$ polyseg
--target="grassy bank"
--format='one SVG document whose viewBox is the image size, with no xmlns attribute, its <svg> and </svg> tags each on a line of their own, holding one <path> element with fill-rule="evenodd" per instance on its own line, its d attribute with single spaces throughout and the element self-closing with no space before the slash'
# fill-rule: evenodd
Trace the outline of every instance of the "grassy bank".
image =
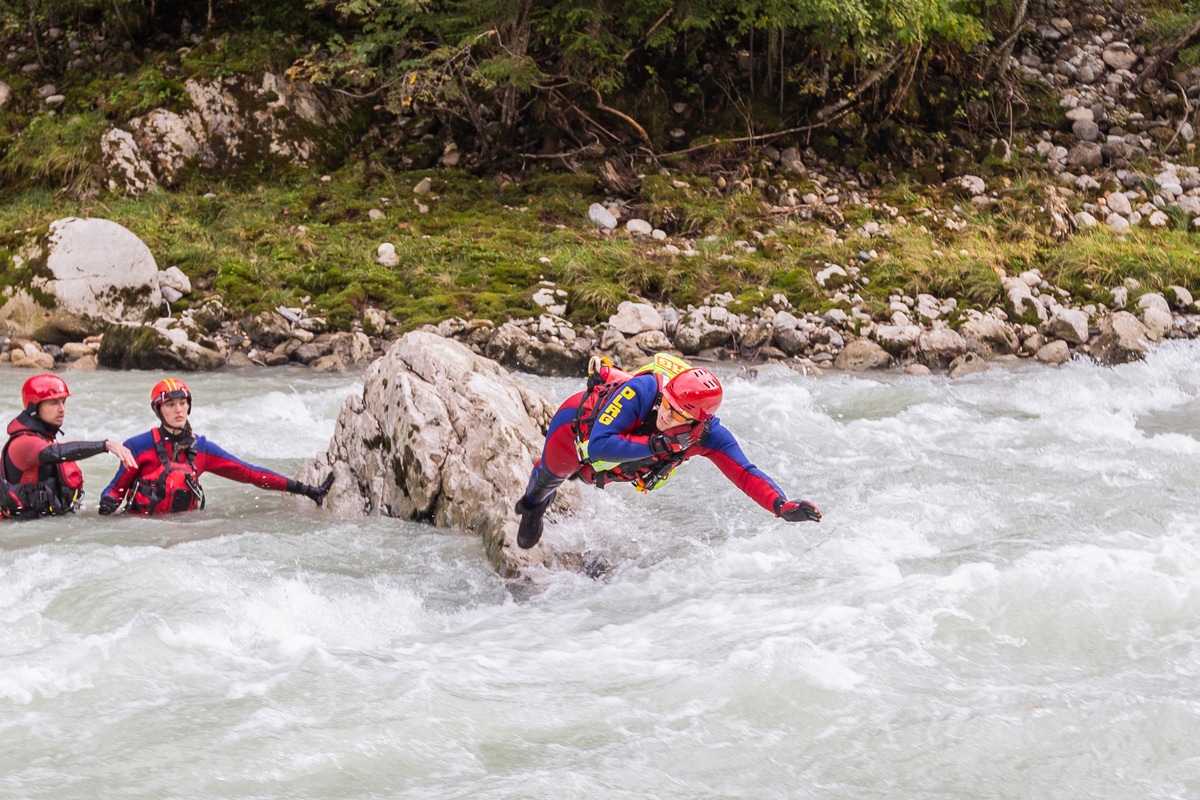
<svg viewBox="0 0 1200 800">
<path fill-rule="evenodd" d="M 1200 290 L 1200 237 L 1180 218 L 1170 230 L 1137 230 L 1121 238 L 1097 227 L 1060 241 L 1050 235 L 1043 182 L 1032 172 L 1013 172 L 994 181 L 1001 188 L 993 205 L 979 209 L 942 187 L 899 184 L 880 192 L 870 205 L 840 205 L 842 220 L 798 221 L 793 215 L 769 213 L 770 206 L 756 194 L 718 192 L 707 177 L 683 174 L 646 176 L 640 196 L 626 211 L 660 226 L 681 249 L 693 245 L 696 255 L 671 255 L 661 243 L 618 230 L 606 235 L 586 219 L 589 204 L 603 200 L 590 174 L 540 172 L 499 180 L 450 171 L 381 173 L 354 163 L 328 176 L 300 172 L 262 186 L 194 181 L 184 191 L 156 191 L 136 200 L 111 194 L 79 201 L 36 189 L 10 198 L 0 209 L 0 231 L 15 232 L 65 216 L 105 217 L 129 228 L 148 244 L 162 268 L 177 264 L 202 292 L 215 291 L 237 315 L 278 306 L 308 304 L 337 327 L 347 326 L 366 305 L 389 310 L 408 328 L 456 315 L 502 320 L 536 313 L 531 296 L 543 279 L 558 283 L 570 293 L 568 317 L 583 324 L 606 319 L 620 301 L 636 296 L 687 306 L 714 292 L 731 292 L 743 310 L 780 291 L 803 310 L 822 310 L 834 303 L 814 278 L 828 264 L 849 265 L 860 251 L 875 251 L 853 286 L 882 316 L 892 289 L 961 298 L 964 307 L 986 308 L 1003 300 L 997 273 L 1040 268 L 1050 281 L 1070 290 L 1076 302 L 1108 300 L 1108 288 L 1135 277 L 1147 291 L 1174 284 Z M 391 269 L 375 264 L 377 246 L 384 241 L 394 243 L 401 265 Z M 890 236 L 868 238 L 857 232 L 871 220 L 889 227 Z M 415 195 L 412 188 L 425 176 L 433 180 L 430 194 Z"/>
</svg>

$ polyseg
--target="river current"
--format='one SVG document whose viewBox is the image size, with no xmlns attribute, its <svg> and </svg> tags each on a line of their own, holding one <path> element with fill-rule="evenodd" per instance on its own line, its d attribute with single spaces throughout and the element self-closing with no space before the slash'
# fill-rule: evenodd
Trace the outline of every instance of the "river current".
<svg viewBox="0 0 1200 800">
<path fill-rule="evenodd" d="M 600 578 L 553 570 L 537 576 L 536 592 L 514 591 L 489 568 L 476 537 L 393 519 L 333 522 L 304 500 L 206 476 L 207 509 L 165 520 L 97 516 L 96 500 L 117 466 L 109 454 L 82 462 L 89 496 L 76 517 L 0 524 L 0 798 L 672 798 L 1195 798 L 1200 787 L 1200 343 L 1168 343 L 1143 362 L 1110 369 L 1079 361 L 1058 369 L 1019 363 L 958 380 L 890 374 L 801 376 L 783 367 L 716 367 L 727 388 L 721 416 L 753 461 L 793 496 L 813 500 L 826 514 L 822 524 L 785 524 L 756 506 L 701 458 L 661 490 L 643 497 L 621 486 L 586 493 L 580 514 L 548 524 L 546 535 L 583 547 L 613 568 Z M 194 428 L 237 456 L 288 474 L 328 444 L 343 397 L 361 391 L 361 376 L 278 370 L 191 375 Z M 72 388 L 65 429 L 67 439 L 126 438 L 151 427 L 151 373 L 63 373 Z M 23 371 L 0 367 L 0 397 L 15 416 Z M 582 381 L 525 378 L 557 401 Z"/>
</svg>

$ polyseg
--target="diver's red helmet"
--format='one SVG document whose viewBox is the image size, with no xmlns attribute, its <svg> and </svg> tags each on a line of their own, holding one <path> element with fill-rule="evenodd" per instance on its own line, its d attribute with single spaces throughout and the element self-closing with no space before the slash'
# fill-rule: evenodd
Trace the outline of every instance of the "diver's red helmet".
<svg viewBox="0 0 1200 800">
<path fill-rule="evenodd" d="M 56 375 L 48 374 L 39 374 L 31 377 L 25 381 L 21 393 L 22 401 L 28 412 L 33 413 L 40 402 L 47 400 L 65 398 L 69 397 L 70 393 L 64 380 Z"/>
<path fill-rule="evenodd" d="M 159 408 L 166 400 L 181 398 L 187 399 L 189 414 L 192 406 L 192 395 L 186 384 L 179 379 L 169 378 L 158 382 L 151 391 L 151 409 L 161 418 Z"/>
<path fill-rule="evenodd" d="M 696 420 L 704 421 L 713 416 L 722 401 L 723 393 L 722 388 L 716 377 L 708 370 L 701 368 L 689 368 L 675 376 L 665 384 L 662 391 L 671 407 L 682 412 Z"/>
</svg>

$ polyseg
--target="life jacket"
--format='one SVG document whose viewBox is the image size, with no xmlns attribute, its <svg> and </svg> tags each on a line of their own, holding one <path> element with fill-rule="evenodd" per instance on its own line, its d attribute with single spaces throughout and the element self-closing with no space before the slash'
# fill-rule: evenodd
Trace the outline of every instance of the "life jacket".
<svg viewBox="0 0 1200 800">
<path fill-rule="evenodd" d="M 128 512 L 150 515 L 204 509 L 205 501 L 204 494 L 195 465 L 194 439 L 173 442 L 173 454 L 169 455 L 160 429 L 154 429 L 153 436 L 159 464 L 139 476 L 129 496 L 127 507 Z"/>
<path fill-rule="evenodd" d="M 658 392 L 655 399 L 655 407 L 661 402 L 663 384 L 679 373 L 691 367 L 684 360 L 667 353 L 657 353 L 652 361 L 631 374 L 618 369 L 605 359 L 589 365 L 588 391 L 578 407 L 572 424 L 577 454 L 581 463 L 580 477 L 600 488 L 611 482 L 630 482 L 638 491 L 647 492 L 662 486 L 688 457 L 686 449 L 668 455 L 631 462 L 603 462 L 590 459 L 588 453 L 588 440 L 595 425 L 612 403 L 623 397 L 630 399 L 634 396 L 634 390 L 624 385 L 638 375 L 654 373 L 658 381 Z M 708 431 L 712 420 L 707 420 L 702 424 L 687 425 L 689 436 L 689 447 L 701 440 Z M 655 419 L 651 417 L 627 433 L 638 435 L 651 435 L 657 431 Z"/>
<path fill-rule="evenodd" d="M 11 517 L 26 519 L 49 515 L 59 515 L 77 511 L 83 496 L 83 474 L 77 463 L 38 464 L 18 474 L 9 457 L 9 447 L 19 436 L 35 436 L 47 446 L 54 443 L 54 433 L 23 413 L 13 420 L 8 427 L 9 439 L 0 455 L 1 472 L 0 483 L 0 518 Z"/>
</svg>

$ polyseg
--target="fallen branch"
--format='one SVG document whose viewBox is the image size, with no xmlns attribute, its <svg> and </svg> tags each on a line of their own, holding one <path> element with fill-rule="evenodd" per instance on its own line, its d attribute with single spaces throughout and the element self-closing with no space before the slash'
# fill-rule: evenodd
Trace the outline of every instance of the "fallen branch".
<svg viewBox="0 0 1200 800">
<path fill-rule="evenodd" d="M 1182 36 L 1160 53 L 1150 59 L 1145 67 L 1134 82 L 1132 87 L 1135 91 L 1141 88 L 1143 83 L 1158 72 L 1162 66 L 1173 61 L 1178 52 L 1200 38 L 1200 18 L 1197 18 L 1190 29 Z"/>
<path fill-rule="evenodd" d="M 629 125 L 636 130 L 643 141 L 652 145 L 651 139 L 643 127 L 635 120 L 631 117 L 616 109 L 606 106 L 598 90 L 589 86 L 589 88 L 595 96 L 596 106 L 599 110 L 605 111 L 623 120 Z"/>
</svg>

